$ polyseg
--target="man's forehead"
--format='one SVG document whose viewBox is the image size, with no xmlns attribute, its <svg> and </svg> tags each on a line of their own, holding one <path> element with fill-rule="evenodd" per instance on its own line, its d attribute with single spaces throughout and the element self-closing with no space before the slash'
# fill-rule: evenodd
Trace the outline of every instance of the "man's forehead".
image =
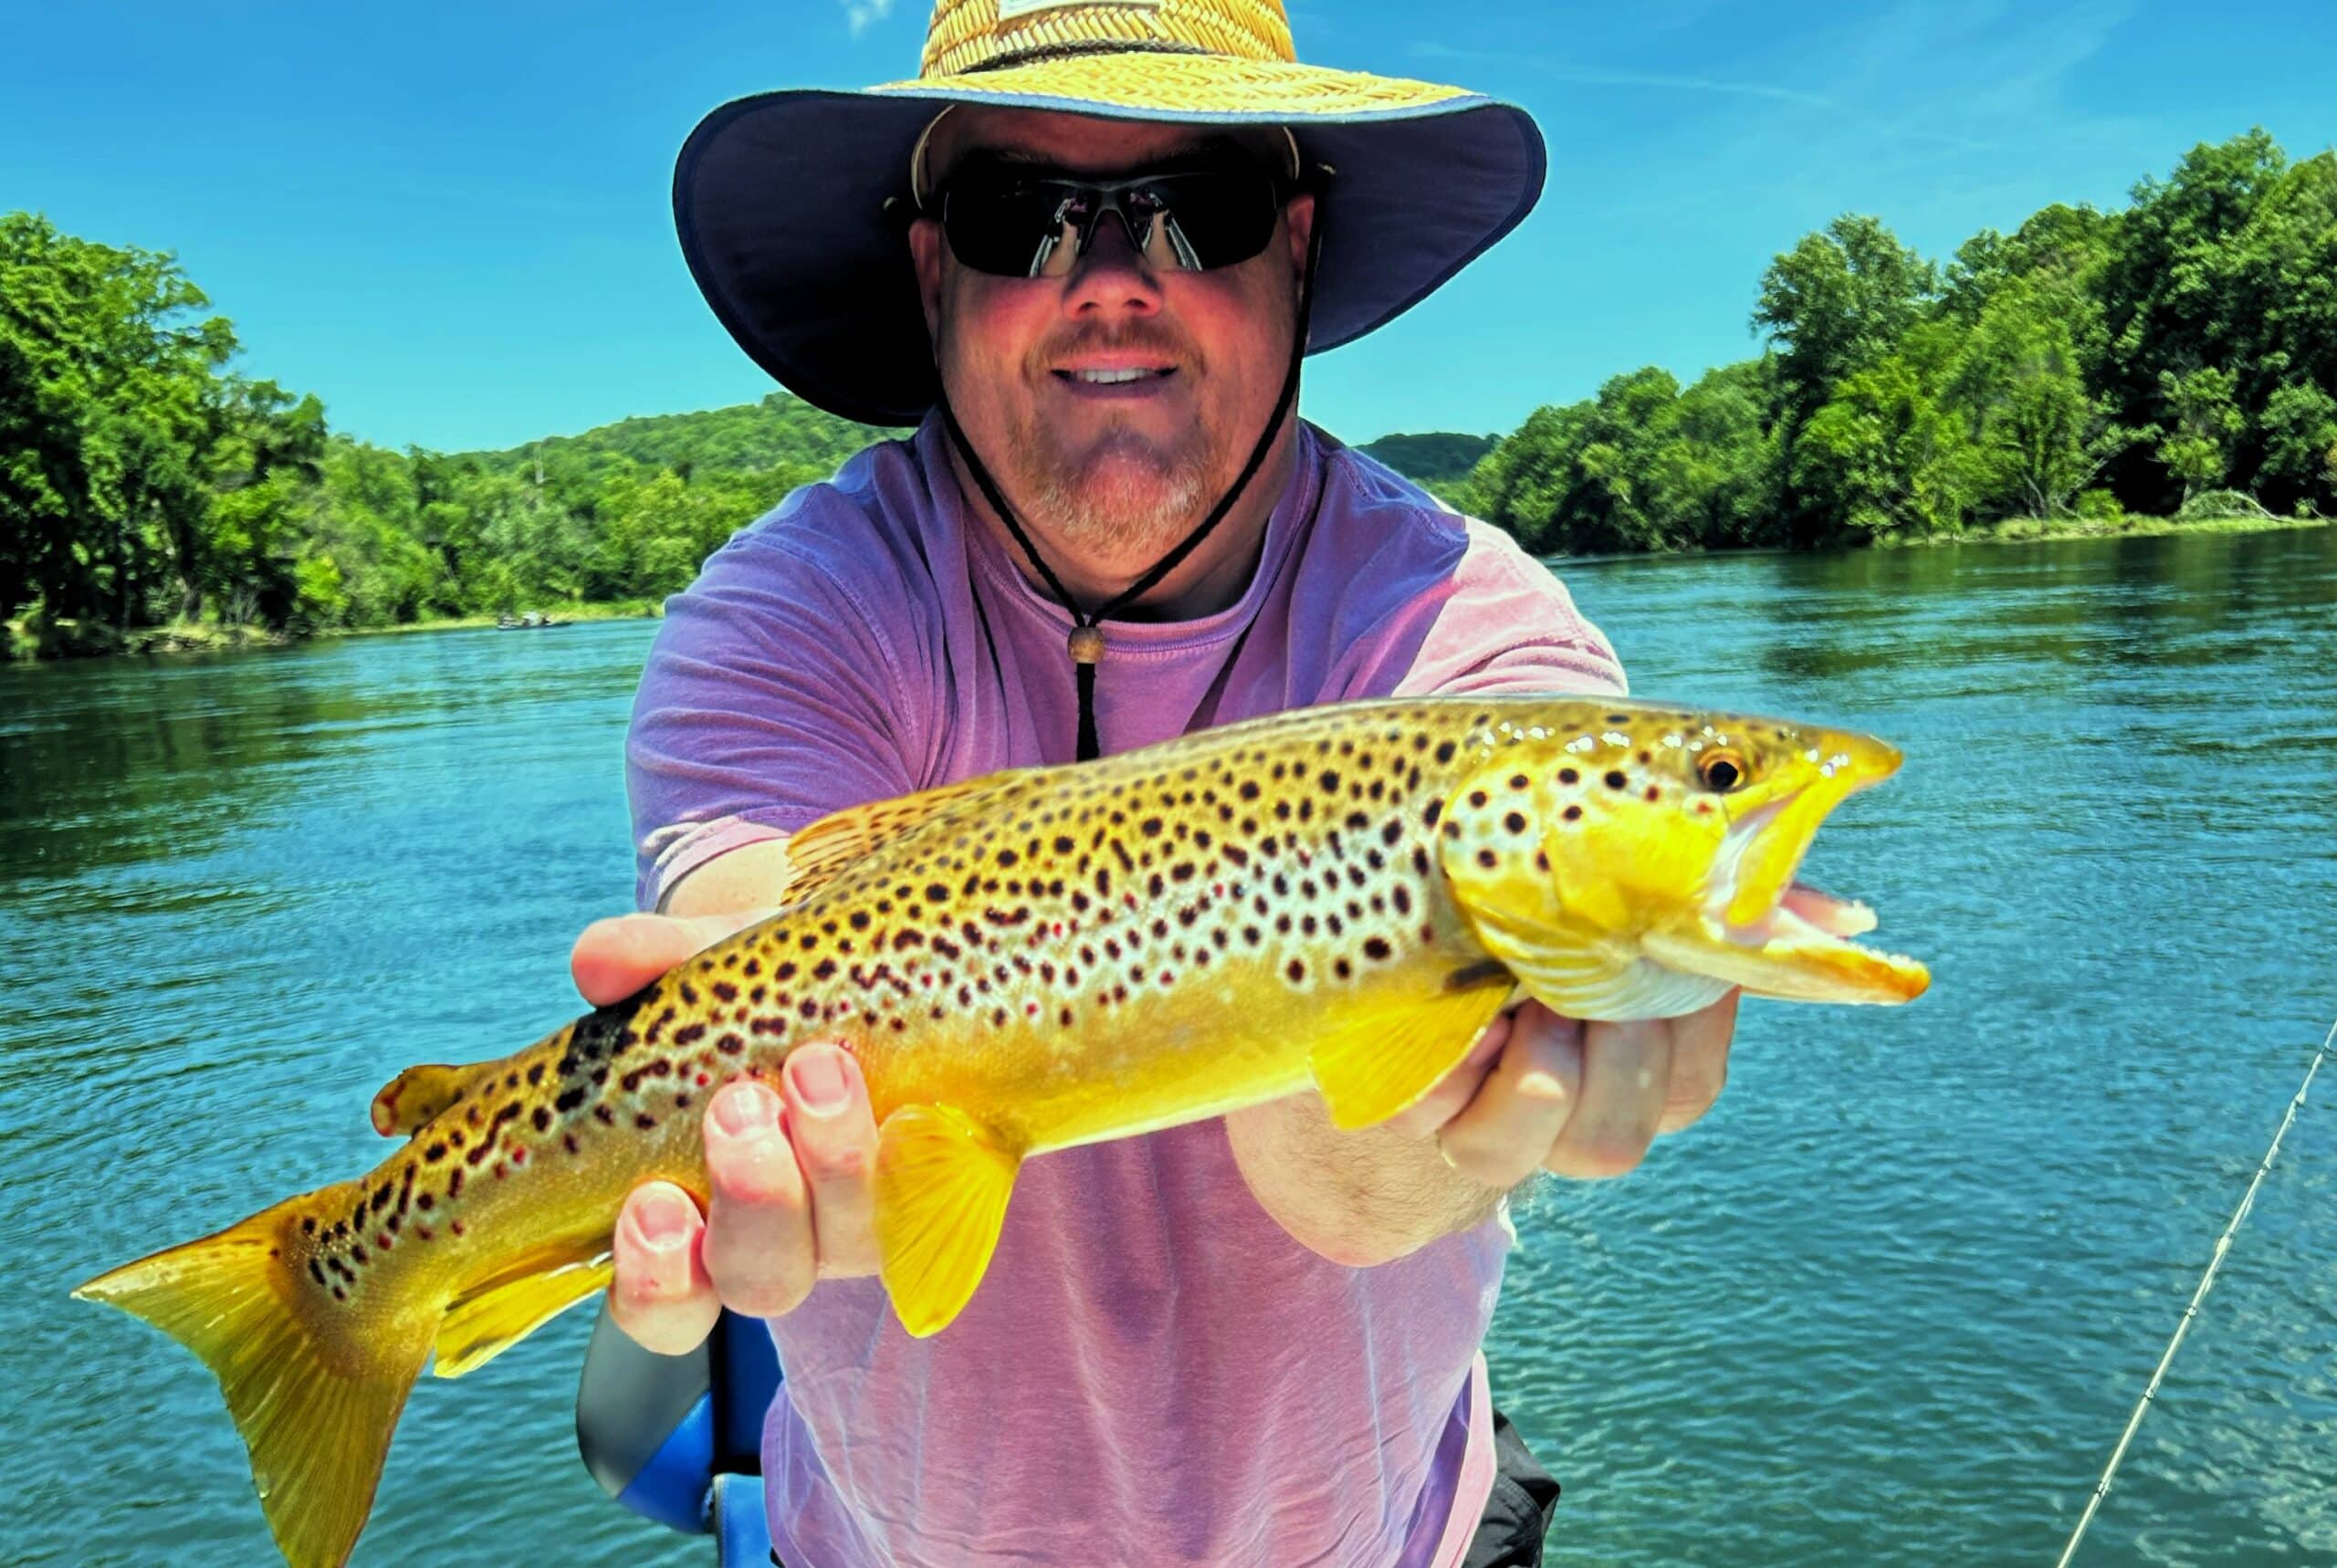
<svg viewBox="0 0 2337 1568">
<path fill-rule="evenodd" d="M 1074 172 L 1103 173 L 1231 148 L 1248 150 L 1273 165 L 1286 165 L 1290 156 L 1284 132 L 1271 127 L 1225 127 L 1133 120 L 1040 110 L 958 105 L 934 124 L 925 155 L 926 186 L 929 189 L 969 154 L 977 152 Z"/>
</svg>

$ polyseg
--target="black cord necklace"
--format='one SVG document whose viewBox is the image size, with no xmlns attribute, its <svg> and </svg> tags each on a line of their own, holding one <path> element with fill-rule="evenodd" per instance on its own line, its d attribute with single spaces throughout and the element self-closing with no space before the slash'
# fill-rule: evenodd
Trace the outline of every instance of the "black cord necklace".
<svg viewBox="0 0 2337 1568">
<path fill-rule="evenodd" d="M 1106 646 L 1100 622 L 1116 616 L 1180 565 L 1230 512 L 1260 469 L 1296 396 L 1308 333 L 1315 276 L 1322 237 L 1322 213 L 1318 203 L 1309 237 L 1307 263 L 1302 283 L 1291 358 L 1274 410 L 1235 483 L 1208 515 L 1186 536 L 1124 589 L 1091 612 L 1084 611 L 1038 550 L 972 446 L 944 394 L 938 404 L 946 427 L 984 497 L 1056 600 L 1070 614 L 1074 623 L 1067 640 L 1078 701 L 1077 761 L 1094 760 L 1101 755 L 1095 710 L 1095 671 Z"/>
</svg>

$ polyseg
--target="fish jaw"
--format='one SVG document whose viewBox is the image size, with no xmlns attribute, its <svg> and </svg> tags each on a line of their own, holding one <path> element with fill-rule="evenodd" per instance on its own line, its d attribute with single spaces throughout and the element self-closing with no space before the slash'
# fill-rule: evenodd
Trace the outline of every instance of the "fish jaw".
<svg viewBox="0 0 2337 1568">
<path fill-rule="evenodd" d="M 1647 955 L 1670 967 L 1727 980 L 1754 994 L 1782 999 L 1898 1005 L 1920 996 L 1930 985 L 1927 967 L 1911 957 L 1862 946 L 1852 939 L 1874 929 L 1877 918 L 1867 905 L 1832 896 L 1794 880 L 1816 833 L 1833 810 L 1850 796 L 1893 775 L 1903 761 L 1899 750 L 1871 737 L 1839 733 L 1820 736 L 1809 757 L 1812 770 L 1781 790 L 1739 802 L 1713 865 L 1706 897 L 1688 919 L 1651 932 L 1641 939 Z"/>
</svg>

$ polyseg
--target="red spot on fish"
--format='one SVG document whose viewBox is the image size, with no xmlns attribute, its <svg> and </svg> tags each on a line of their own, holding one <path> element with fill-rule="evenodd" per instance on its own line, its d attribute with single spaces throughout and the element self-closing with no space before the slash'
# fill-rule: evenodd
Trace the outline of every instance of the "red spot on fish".
<svg viewBox="0 0 2337 1568">
<path fill-rule="evenodd" d="M 463 1221 L 459 1218 L 454 1218 L 449 1221 L 450 1230 L 455 1237 L 461 1238 L 466 1234 L 466 1228 Z"/>
</svg>

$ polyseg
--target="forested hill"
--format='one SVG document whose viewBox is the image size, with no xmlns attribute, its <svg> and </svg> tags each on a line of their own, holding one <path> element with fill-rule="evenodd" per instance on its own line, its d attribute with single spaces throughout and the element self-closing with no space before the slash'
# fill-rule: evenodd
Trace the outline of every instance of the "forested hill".
<svg viewBox="0 0 2337 1568">
<path fill-rule="evenodd" d="M 1962 532 L 2005 519 L 2258 507 L 2310 517 L 2337 509 L 2337 153 L 2294 160 L 2257 131 L 2190 151 L 2166 178 L 2143 177 L 2120 211 L 2053 204 L 2006 233 L 1984 229 L 1939 263 L 1902 244 L 1878 217 L 1848 214 L 1776 256 L 1748 295 L 1765 352 L 1687 382 L 1653 365 L 1612 378 L 1590 398 L 1541 408 L 1507 437 L 1399 434 L 1364 448 L 1543 553 L 1865 542 Z M 707 552 L 797 485 L 822 477 L 879 433 L 822 414 L 781 392 L 742 407 L 634 420 L 498 453 L 394 452 L 330 431 L 322 401 L 246 371 L 233 327 L 167 254 L 87 242 L 22 212 L 0 216 L 0 618 L 14 629 L 0 651 L 99 646 L 162 623 L 316 631 L 584 603 L 650 603 L 686 583 Z"/>
<path fill-rule="evenodd" d="M 1356 449 L 1411 479 L 1423 484 L 1443 484 L 1465 479 L 1478 463 L 1501 442 L 1498 435 L 1476 435 L 1441 432 L 1425 434 L 1392 434 L 1359 446 Z"/>
<path fill-rule="evenodd" d="M 755 475 L 812 467 L 824 476 L 873 441 L 901 434 L 831 416 L 785 393 L 773 392 L 759 402 L 701 412 L 634 417 L 574 435 L 551 436 L 507 451 L 460 455 L 460 458 L 500 471 L 527 472 L 540 459 L 550 469 L 606 469 L 612 463 L 673 470 L 686 476 L 698 472 Z"/>
</svg>

